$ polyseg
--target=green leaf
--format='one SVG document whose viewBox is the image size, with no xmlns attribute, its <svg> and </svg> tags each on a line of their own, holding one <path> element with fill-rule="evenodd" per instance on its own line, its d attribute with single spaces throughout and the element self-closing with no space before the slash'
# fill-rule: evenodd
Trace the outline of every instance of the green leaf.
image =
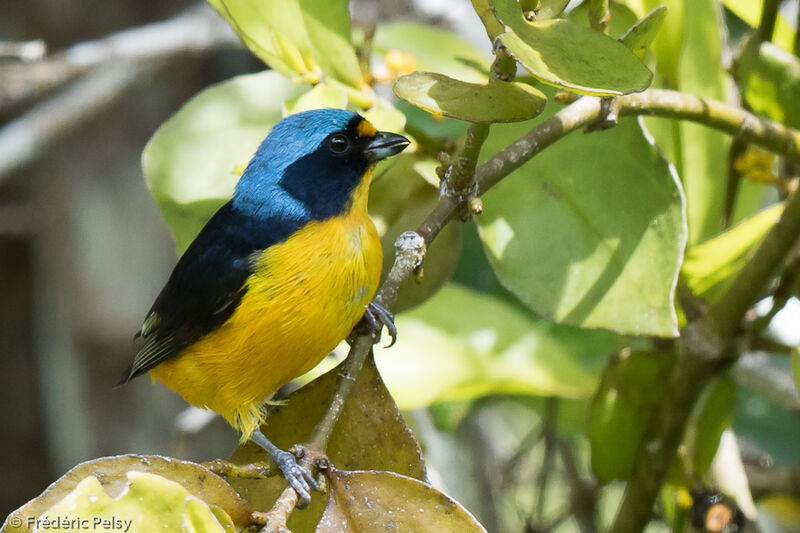
<svg viewBox="0 0 800 533">
<path fill-rule="evenodd" d="M 647 15 L 635 23 L 620 39 L 622 43 L 634 52 L 637 56 L 642 57 L 649 48 L 659 31 L 667 14 L 667 7 L 662 5 L 647 13 Z"/>
<path fill-rule="evenodd" d="M 757 28 L 760 22 L 763 0 L 759 1 L 747 0 L 722 0 L 722 3 L 733 13 L 753 28 Z M 772 41 L 789 53 L 793 50 L 795 35 L 795 31 L 790 23 L 783 14 L 779 12 L 777 18 L 773 37 Z"/>
<path fill-rule="evenodd" d="M 800 59 L 794 55 L 784 51 L 771 43 L 763 42 L 757 54 L 744 52 L 741 57 L 738 72 L 745 99 L 754 112 L 764 115 L 774 120 L 795 128 L 800 127 Z"/>
<path fill-rule="evenodd" d="M 679 127 L 681 138 L 681 165 L 679 169 L 686 193 L 690 244 L 697 243 L 720 231 L 724 205 L 730 136 L 702 125 L 681 121 Z M 678 65 L 678 90 L 723 101 L 727 100 L 727 75 L 723 70 L 721 57 L 723 45 L 721 31 L 722 23 L 718 0 L 694 0 L 684 4 L 685 18 L 682 48 Z"/>
<path fill-rule="evenodd" d="M 399 78 L 393 88 L 395 95 L 431 113 L 476 123 L 512 122 L 528 120 L 538 115 L 543 109 L 547 99 L 542 92 L 525 83 L 496 81 L 488 84 L 476 84 L 459 81 L 440 74 L 417 71 L 409 75 Z"/>
<path fill-rule="evenodd" d="M 477 220 L 488 259 L 502 284 L 536 312 L 563 323 L 592 328 L 605 328 L 629 334 L 677 336 L 677 320 L 673 305 L 673 291 L 685 241 L 681 192 L 667 163 L 647 141 L 636 120 L 622 119 L 615 128 L 589 135 L 572 134 L 546 149 L 484 194 L 484 212 Z M 482 153 L 494 154 L 531 129 L 530 123 L 493 126 Z M 556 106 L 550 105 L 543 116 L 551 116 Z"/>
<path fill-rule="evenodd" d="M 713 300 L 724 290 L 730 280 L 746 263 L 755 247 L 780 218 L 784 205 L 780 203 L 765 209 L 734 227 L 704 242 L 689 248 L 681 270 L 681 274 L 689 287 L 697 295 Z"/>
<path fill-rule="evenodd" d="M 153 474 L 133 471 L 127 474 L 128 486 L 125 492 L 113 499 L 107 494 L 98 478 L 92 475 L 80 482 L 76 488 L 61 501 L 43 513 L 39 519 L 45 522 L 58 520 L 67 522 L 78 521 L 93 525 L 95 529 L 123 530 L 133 533 L 144 533 L 154 531 L 201 531 L 209 533 L 233 533 L 234 529 L 230 518 L 214 514 L 204 502 L 191 496 L 180 484 Z M 221 518 L 225 527 L 216 518 Z"/>
<path fill-rule="evenodd" d="M 330 469 L 329 474 L 331 497 L 315 533 L 364 533 L 376 531 L 407 531 L 423 533 L 486 533 L 484 529 L 470 513 L 459 504 L 431 486 L 418 480 L 389 472 L 360 471 L 352 472 Z"/>
<path fill-rule="evenodd" d="M 314 57 L 325 74 L 336 79 L 345 84 L 357 89 L 368 89 L 361 72 L 356 54 L 351 41 L 351 32 L 350 17 L 347 0 L 299 0 L 302 18 L 309 37 Z"/>
<path fill-rule="evenodd" d="M 678 63 L 681 47 L 683 43 L 684 11 L 685 0 L 627 0 L 623 2 L 632 9 L 638 17 L 643 17 L 648 13 L 662 5 L 667 8 L 662 30 L 658 32 L 652 44 L 652 48 L 657 64 L 657 74 L 662 77 L 660 87 L 675 88 L 678 80 Z"/>
<path fill-rule="evenodd" d="M 791 356 L 791 368 L 795 383 L 799 391 L 800 389 L 800 347 L 796 347 Z"/>
<path fill-rule="evenodd" d="M 617 2 L 611 1 L 609 6 L 611 17 L 608 26 L 607 34 L 615 39 L 619 39 L 623 34 L 636 24 L 637 20 L 636 14 L 628 7 Z M 590 2 L 584 2 L 569 12 L 567 18 L 577 24 L 588 29 L 590 28 L 589 14 Z"/>
<path fill-rule="evenodd" d="M 592 470 L 601 481 L 606 482 L 616 479 L 628 479 L 632 473 L 635 459 L 656 407 L 668 390 L 670 373 L 675 361 L 671 355 L 635 352 L 610 361 L 590 408 L 588 436 L 591 444 L 591 458 Z"/>
<path fill-rule="evenodd" d="M 495 3 L 496 13 L 510 31 L 498 37 L 509 53 L 514 57 L 535 77 L 544 83 L 583 94 L 611 96 L 645 90 L 652 80 L 652 74 L 631 51 L 619 42 L 608 36 L 563 19 L 546 20 L 529 23 L 521 15 L 514 0 L 502 0 Z"/>
<path fill-rule="evenodd" d="M 465 400 L 492 394 L 526 394 L 583 398 L 595 387 L 600 372 L 608 355 L 621 347 L 620 338 L 607 332 L 582 330 L 531 317 L 523 310 L 495 297 L 454 284 L 447 284 L 433 297 L 414 309 L 397 315 L 398 338 L 396 345 L 389 350 L 379 350 L 376 357 L 381 373 L 401 409 L 414 409 L 442 401 Z"/>
<path fill-rule="evenodd" d="M 706 390 L 696 406 L 694 415 L 688 424 L 686 437 L 684 441 L 692 459 L 693 478 L 700 479 L 705 476 L 717 451 L 722 433 L 731 425 L 736 405 L 736 386 L 731 377 L 727 376 L 715 380 Z"/>
<path fill-rule="evenodd" d="M 556 18 L 563 12 L 570 0 L 542 0 L 537 2 L 539 4 L 539 8 L 536 12 L 537 20 L 542 20 Z"/>
<path fill-rule="evenodd" d="M 306 92 L 298 97 L 287 100 L 284 104 L 287 116 L 299 112 L 329 107 L 334 108 L 345 109 L 348 103 L 347 94 L 338 86 L 322 82 L 313 87 L 310 91 Z"/>
<path fill-rule="evenodd" d="M 247 47 L 258 57 L 268 65 L 288 77 L 311 74 L 315 67 L 310 55 L 311 45 L 303 23 L 303 18 L 297 0 L 207 0 L 231 26 Z"/>
<path fill-rule="evenodd" d="M 239 177 L 235 172 L 236 167 L 247 163 L 272 126 L 282 118 L 282 102 L 305 91 L 308 87 L 298 87 L 277 72 L 271 71 L 237 77 L 205 89 L 190 100 L 157 130 L 144 149 L 142 163 L 146 182 L 175 238 L 179 252 L 183 251 L 212 214 L 229 198 Z"/>
<path fill-rule="evenodd" d="M 334 465 L 345 469 L 387 470 L 422 480 L 426 479 L 421 450 L 384 385 L 373 361 L 370 357 L 357 378 L 354 388 L 344 404 L 342 413 L 334 430 L 326 453 Z M 330 401 L 340 368 L 336 367 L 287 397 L 283 405 L 273 407 L 268 414 L 266 423 L 261 429 L 272 442 L 284 449 L 306 441 L 321 418 Z M 286 486 L 285 480 L 274 477 L 262 479 L 246 479 L 234 478 L 229 480 L 235 489 L 257 510 L 268 511 Z M 308 509 L 293 513 L 289 523 L 290 529 L 296 533 L 312 531 L 323 511 L 325 504 L 324 496 L 315 494 Z M 251 442 L 238 448 L 231 459 L 234 463 L 241 464 L 269 460 L 265 452 Z"/>
<path fill-rule="evenodd" d="M 421 159 L 410 154 L 398 156 L 376 170 L 376 177 L 370 191 L 369 203 L 371 216 L 379 232 L 384 253 L 382 275 L 385 279 L 394 261 L 395 253 L 394 242 L 403 231 L 418 227 L 438 203 L 438 188 L 427 181 L 421 172 L 421 166 L 437 165 L 436 161 Z M 446 225 L 428 249 L 423 266 L 424 275 L 420 283 L 411 278 L 404 281 L 399 290 L 398 298 L 392 308 L 395 313 L 414 307 L 434 294 L 445 283 L 451 279 L 460 255 L 461 245 L 461 224 L 451 223 Z"/>
<path fill-rule="evenodd" d="M 489 63 L 488 56 L 476 50 L 474 46 L 453 33 L 438 27 L 415 23 L 398 22 L 379 26 L 376 31 L 373 44 L 373 49 L 375 53 L 384 55 L 391 50 L 397 50 L 414 56 L 417 70 L 435 72 L 468 82 L 485 83 L 488 78 Z"/>
<path fill-rule="evenodd" d="M 226 531 L 241 530 L 250 524 L 251 509 L 224 480 L 200 465 L 175 459 L 157 456 L 124 455 L 91 460 L 75 467 L 48 487 L 45 492 L 10 515 L 8 525 L 13 517 L 21 517 L 22 528 L 3 528 L 3 533 L 30 532 L 28 517 L 36 518 L 45 514 L 66 516 L 70 511 L 60 508 L 70 501 L 80 505 L 79 513 L 105 516 L 109 506 L 126 506 L 126 511 L 122 512 L 120 507 L 109 507 L 119 517 L 143 514 L 147 518 L 135 519 L 133 525 L 142 533 L 159 529 L 169 520 L 178 520 L 175 530 L 179 531 L 184 511 L 190 515 L 189 521 L 204 515 L 201 520 L 208 523 L 208 507 Z M 162 501 L 169 496 L 178 498 L 174 510 L 164 509 L 162 505 L 146 505 L 139 511 L 129 507 L 138 505 L 135 500 L 140 497 L 149 500 Z M 88 491 L 97 497 L 95 502 L 85 501 L 83 495 Z M 184 509 L 181 502 L 190 500 L 197 501 L 190 508 Z M 156 516 L 148 514 L 158 509 L 167 513 Z M 96 484 L 96 479 L 102 479 L 102 489 Z M 150 474 L 150 478 L 142 478 L 142 474 Z M 145 484 L 135 485 L 143 479 Z M 93 508 L 92 503 L 102 504 Z M 152 518 L 159 526 L 153 525 Z"/>
</svg>

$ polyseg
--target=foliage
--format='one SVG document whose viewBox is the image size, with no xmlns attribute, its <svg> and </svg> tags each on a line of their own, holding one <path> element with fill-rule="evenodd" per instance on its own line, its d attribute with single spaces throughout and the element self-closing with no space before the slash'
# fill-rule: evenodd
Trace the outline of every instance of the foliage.
<svg viewBox="0 0 800 533">
<path fill-rule="evenodd" d="M 798 421 L 722 371 L 730 361 L 691 377 L 692 392 L 674 389 L 691 367 L 696 318 L 725 300 L 788 208 L 783 200 L 796 184 L 771 156 L 737 149 L 726 134 L 702 123 L 612 115 L 614 98 L 656 86 L 726 101 L 737 93 L 749 109 L 788 126 L 800 126 L 800 62 L 789 51 L 794 33 L 779 15 L 773 44 L 754 37 L 763 3 L 738 0 L 633 0 L 610 2 L 611 19 L 603 32 L 589 0 L 565 13 L 565 0 L 472 0 L 489 39 L 481 50 L 446 30 L 416 23 L 380 24 L 374 32 L 353 30 L 346 0 L 208 0 L 268 70 L 233 78 L 197 94 L 155 132 L 142 154 L 145 179 L 181 252 L 230 193 L 242 168 L 268 130 L 286 114 L 327 106 L 358 110 L 378 128 L 411 137 L 413 149 L 377 167 L 369 207 L 385 249 L 384 278 L 392 265 L 392 244 L 402 232 L 417 228 L 447 197 L 463 160 L 485 173 L 505 162 L 514 168 L 478 200 L 468 175 L 458 215 L 475 220 L 475 232 L 452 219 L 430 243 L 422 269 L 402 283 L 395 306 L 400 337 L 395 347 L 368 358 L 325 445 L 327 492 L 314 495 L 309 509 L 292 512 L 287 525 L 293 531 L 485 531 L 470 510 L 491 530 L 548 530 L 565 511 L 585 530 L 610 522 L 622 498 L 614 479 L 633 483 L 644 472 L 665 413 L 677 401 L 685 412 L 665 459 L 656 515 L 651 500 L 642 513 L 679 531 L 687 527 L 692 489 L 718 483 L 711 466 L 724 430 L 742 431 L 785 462 L 800 461 L 798 450 L 775 436 L 777 427 Z M 156 457 L 122 456 L 81 464 L 13 516 L 46 516 L 81 501 L 71 514 L 135 513 L 176 530 L 243 530 L 281 501 L 285 482 L 275 477 L 227 477 L 227 483 L 203 467 Z M 308 441 L 338 390 L 340 366 L 288 395 L 270 410 L 264 432 L 283 449 Z M 767 324 L 798 291 L 797 261 L 787 268 L 782 255 L 777 282 L 770 285 L 772 271 L 751 282 L 779 303 L 764 320 L 738 317 L 725 348 L 742 351 L 754 345 L 780 346 L 765 335 Z M 528 160 L 511 148 L 537 127 L 559 133 L 564 107 L 580 95 L 601 96 L 608 123 L 590 124 L 586 135 L 570 134 Z M 231 458 L 237 464 L 267 461 L 262 449 L 246 443 Z M 789 345 L 793 375 L 800 383 L 800 351 Z M 743 35 L 728 35 L 727 19 L 744 21 Z M 168 511 L 148 501 L 155 498 L 182 500 Z M 764 402 L 765 424 L 759 427 L 753 398 Z M 737 56 L 731 73 L 722 66 L 727 53 Z M 474 472 L 455 461 L 471 453 Z M 2 531 L 28 531 L 7 522 Z M 465 506 L 444 494 L 445 485 Z M 530 75 L 517 78 L 517 65 Z"/>
</svg>

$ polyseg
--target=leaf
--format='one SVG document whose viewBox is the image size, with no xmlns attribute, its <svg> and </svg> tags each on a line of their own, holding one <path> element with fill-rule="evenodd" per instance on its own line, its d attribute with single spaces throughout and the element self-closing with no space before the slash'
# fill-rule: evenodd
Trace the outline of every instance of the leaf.
<svg viewBox="0 0 800 533">
<path fill-rule="evenodd" d="M 277 72 L 263 72 L 255 74 L 239 76 L 208 88 L 196 95 L 158 129 L 144 149 L 142 163 L 146 182 L 175 238 L 179 252 L 183 251 L 212 214 L 230 197 L 239 176 L 234 174 L 235 166 L 246 164 L 273 125 L 282 118 L 281 105 L 284 100 L 301 95 L 308 87 L 298 87 Z"/>
<path fill-rule="evenodd" d="M 484 212 L 477 220 L 487 256 L 500 282 L 534 311 L 558 322 L 591 328 L 605 328 L 629 334 L 677 336 L 677 321 L 673 304 L 673 291 L 685 241 L 681 191 L 668 164 L 646 140 L 637 121 L 623 118 L 615 128 L 586 135 L 571 134 L 548 148 L 484 194 Z M 531 124 L 494 125 L 482 153 L 494 154 L 531 129 Z M 550 105 L 542 116 L 552 116 L 555 106 Z"/>
<path fill-rule="evenodd" d="M 621 95 L 646 89 L 652 80 L 652 74 L 631 51 L 617 41 L 605 35 L 563 19 L 546 20 L 528 23 L 522 17 L 502 20 L 511 30 L 498 37 L 509 53 L 518 60 L 529 73 L 544 83 L 582 94 L 605 96 Z M 514 0 L 502 0 L 509 3 Z"/>
<path fill-rule="evenodd" d="M 722 433 L 731 425 L 736 405 L 736 386 L 731 377 L 727 376 L 715 380 L 706 390 L 696 406 L 694 415 L 687 426 L 687 434 L 684 440 L 691 456 L 692 462 L 692 471 L 695 478 L 701 479 L 705 476 L 709 469 L 719 446 Z"/>
<path fill-rule="evenodd" d="M 543 110 L 546 100 L 544 94 L 530 85 L 518 82 L 508 82 L 498 81 L 487 84 L 476 84 L 464 82 L 439 74 L 418 71 L 399 78 L 393 88 L 395 95 L 431 113 L 476 123 L 514 122 L 528 120 L 535 117 Z"/>
<path fill-rule="evenodd" d="M 791 368 L 795 383 L 800 392 L 800 347 L 796 347 L 791 356 Z"/>
<path fill-rule="evenodd" d="M 326 451 L 332 463 L 341 468 L 359 470 L 385 470 L 395 472 L 422 480 L 426 479 L 421 450 L 384 385 L 371 357 L 362 370 L 351 393 L 347 399 Z M 269 412 L 266 423 L 261 429 L 272 442 L 283 449 L 306 441 L 330 402 L 339 369 L 337 367 L 285 398 L 285 405 L 273 407 Z M 229 480 L 235 489 L 257 510 L 268 511 L 287 484 L 282 478 L 250 479 L 234 479 Z M 326 499 L 315 494 L 308 509 L 293 513 L 289 523 L 290 529 L 296 533 L 312 531 L 323 511 Z M 265 452 L 251 442 L 236 449 L 231 460 L 239 464 L 269 460 Z"/>
<path fill-rule="evenodd" d="M 325 74 L 338 80 L 345 84 L 357 89 L 368 89 L 361 72 L 356 54 L 351 41 L 351 34 L 350 17 L 347 0 L 299 0 L 302 18 L 310 40 L 313 56 Z"/>
<path fill-rule="evenodd" d="M 649 48 L 659 31 L 667 14 L 667 7 L 662 5 L 647 13 L 647 15 L 635 23 L 619 40 L 640 58 Z"/>
<path fill-rule="evenodd" d="M 755 247 L 780 218 L 784 205 L 780 203 L 765 209 L 734 227 L 704 242 L 689 248 L 681 270 L 681 274 L 692 291 L 700 296 L 713 300 L 724 290 L 730 280 L 746 263 Z"/>
<path fill-rule="evenodd" d="M 738 72 L 745 99 L 754 112 L 764 115 L 774 120 L 795 128 L 800 127 L 800 70 L 800 59 L 794 55 L 784 51 L 771 43 L 763 42 L 757 53 L 742 52 Z"/>
<path fill-rule="evenodd" d="M 107 494 L 97 477 L 89 476 L 79 483 L 75 490 L 39 517 L 44 529 L 57 529 L 46 525 L 50 523 L 74 523 L 92 525 L 92 529 L 123 530 L 132 533 L 145 533 L 153 531 L 201 531 L 209 533 L 234 533 L 233 524 L 227 516 L 213 513 L 205 503 L 193 497 L 179 484 L 153 474 L 133 471 L 126 474 L 129 482 L 127 490 L 114 499 Z M 222 519 L 222 525 L 216 518 Z M 71 526 L 63 529 L 71 530 Z"/>
<path fill-rule="evenodd" d="M 184 461 L 158 456 L 122 455 L 91 460 L 76 466 L 48 487 L 44 493 L 10 515 L 9 522 L 15 516 L 21 518 L 22 528 L 2 529 L 3 533 L 32 531 L 28 526 L 28 517 L 38 517 L 61 502 L 77 489 L 84 480 L 94 477 L 101 480 L 104 494 L 109 498 L 118 498 L 128 490 L 129 479 L 136 479 L 136 473 L 149 473 L 179 484 L 184 492 L 182 498 L 191 496 L 221 511 L 218 517 L 229 516 L 238 531 L 250 524 L 250 507 L 224 480 L 200 465 Z M 146 532 L 148 528 L 144 527 L 141 531 Z"/>
<path fill-rule="evenodd" d="M 679 170 L 686 192 L 689 233 L 689 244 L 695 244 L 720 231 L 724 203 L 730 138 L 725 134 L 702 125 L 681 121 L 678 127 L 681 135 L 681 166 Z M 678 64 L 678 90 L 722 101 L 727 101 L 727 76 L 723 69 L 721 56 L 723 45 L 721 31 L 722 23 L 718 0 L 695 0 L 684 3 L 685 17 L 682 47 Z"/>
<path fill-rule="evenodd" d="M 374 472 L 366 471 L 346 472 L 332 468 L 329 473 L 331 497 L 315 533 L 357 533 L 377 531 L 410 531 L 422 533 L 454 533 L 485 532 L 485 530 L 469 512 L 456 502 L 429 485 L 412 478 L 388 472 Z"/>
<path fill-rule="evenodd" d="M 609 6 L 611 16 L 607 30 L 607 34 L 617 40 L 637 22 L 637 16 L 629 7 L 614 1 L 610 1 Z M 589 2 L 585 2 L 570 11 L 567 17 L 569 20 L 585 28 L 590 29 L 589 13 L 590 7 Z"/>
<path fill-rule="evenodd" d="M 744 21 L 752 28 L 757 28 L 759 25 L 763 1 L 743 0 L 722 0 L 722 2 L 731 12 Z M 795 35 L 792 25 L 786 18 L 783 13 L 779 12 L 777 16 L 774 34 L 772 41 L 786 51 L 790 52 L 793 50 Z"/>
<path fill-rule="evenodd" d="M 307 74 L 314 70 L 314 64 L 310 56 L 311 43 L 306 32 L 298 0 L 207 0 L 230 25 L 248 48 L 265 63 L 288 77 Z"/>
<path fill-rule="evenodd" d="M 584 398 L 595 386 L 608 355 L 622 347 L 618 337 L 607 332 L 580 330 L 532 317 L 521 309 L 495 297 L 454 284 L 447 284 L 434 296 L 416 308 L 397 315 L 398 338 L 395 346 L 388 350 L 379 350 L 376 357 L 381 373 L 401 409 L 411 410 L 439 402 L 471 399 L 492 394 L 524 394 Z"/>
<path fill-rule="evenodd" d="M 376 31 L 373 44 L 374 53 L 384 55 L 391 50 L 397 50 L 414 56 L 417 70 L 436 72 L 457 79 L 474 83 L 485 83 L 488 78 L 489 63 L 488 56 L 481 53 L 471 44 L 451 32 L 441 28 L 417 23 L 398 22 L 379 26 Z"/>
<path fill-rule="evenodd" d="M 653 415 L 654 410 L 668 390 L 670 373 L 675 361 L 671 355 L 635 352 L 624 357 L 610 360 L 590 408 L 588 436 L 591 444 L 591 458 L 592 470 L 600 480 L 607 483 L 615 479 L 627 480 L 632 473 L 636 456 Z"/>
<path fill-rule="evenodd" d="M 343 109 L 347 107 L 348 100 L 345 92 L 337 86 L 322 82 L 313 87 L 311 90 L 295 98 L 290 99 L 284 102 L 285 112 L 286 116 L 304 111 L 329 107 Z"/>
<path fill-rule="evenodd" d="M 536 14 L 537 20 L 544 20 L 558 17 L 564 10 L 569 2 L 569 0 L 542 0 L 538 2 L 539 8 Z"/>
</svg>

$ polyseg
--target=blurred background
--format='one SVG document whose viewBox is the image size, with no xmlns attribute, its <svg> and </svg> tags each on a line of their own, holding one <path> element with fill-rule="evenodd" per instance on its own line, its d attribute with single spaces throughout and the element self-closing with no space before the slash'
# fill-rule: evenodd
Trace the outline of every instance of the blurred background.
<svg viewBox="0 0 800 533">
<path fill-rule="evenodd" d="M 209 8 L 189 0 L 130 0 L 63 2 L 52 0 L 5 0 L 0 3 L 0 42 L 43 41 L 52 60 L 32 77 L 20 59 L 0 59 L 19 68 L 2 70 L 0 105 L 0 455 L 0 518 L 34 497 L 71 467 L 90 458 L 127 453 L 160 454 L 198 461 L 229 456 L 236 446 L 236 435 L 221 419 L 204 420 L 171 391 L 141 379 L 117 390 L 112 387 L 132 356 L 132 337 L 176 262 L 175 245 L 143 180 L 140 162 L 143 147 L 157 127 L 203 87 L 239 74 L 263 70 L 263 66 Z M 530 513 L 542 516 L 537 488 L 548 482 L 542 464 L 554 460 L 552 435 L 568 443 L 549 482 L 552 494 L 546 507 L 557 509 L 570 499 L 579 499 L 597 491 L 589 475 L 585 421 L 588 401 L 524 396 L 488 395 L 474 402 L 444 402 L 408 415 L 426 450 L 434 481 L 443 484 L 492 532 L 532 530 Z M 798 412 L 776 402 L 763 385 L 743 377 L 738 384 L 734 424 L 744 453 L 769 466 L 795 465 L 800 458 Z M 490 55 L 484 32 L 468 1 L 361 0 L 350 4 L 355 25 L 402 18 L 446 26 Z M 486 263 L 472 224 L 465 226 L 463 255 L 454 280 L 513 301 L 500 287 Z M 744 24 L 726 11 L 732 43 Z M 622 486 L 611 483 L 601 497 L 616 502 Z M 146 45 L 167 36 L 175 42 L 150 51 Z M 784 2 L 787 19 L 796 21 L 796 2 Z M 569 531 L 580 527 L 579 517 L 564 520 Z M 142 26 L 142 33 L 124 32 Z"/>
</svg>

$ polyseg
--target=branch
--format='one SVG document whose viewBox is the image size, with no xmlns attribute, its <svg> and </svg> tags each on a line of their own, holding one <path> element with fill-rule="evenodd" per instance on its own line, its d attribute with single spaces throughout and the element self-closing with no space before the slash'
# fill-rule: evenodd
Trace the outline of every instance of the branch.
<svg viewBox="0 0 800 533">
<path fill-rule="evenodd" d="M 615 527 L 616 532 L 640 531 L 650 518 L 654 499 L 669 467 L 682 434 L 685 421 L 705 383 L 722 363 L 718 357 L 705 357 L 706 337 L 696 335 L 685 342 L 691 349 L 686 356 L 680 358 L 672 377 L 670 389 L 673 393 L 659 411 L 659 421 L 664 424 L 644 447 L 636 471 L 637 479 L 630 482 L 620 517 Z M 793 159 L 800 160 L 800 132 L 716 101 L 665 90 L 650 90 L 642 93 L 616 98 L 614 104 L 620 115 L 651 115 L 695 121 L 730 133 L 742 135 L 751 142 L 766 147 Z M 601 114 L 600 98 L 583 97 L 540 124 L 475 170 L 478 192 L 482 194 L 542 150 L 568 134 L 597 120 Z M 312 449 L 324 451 L 344 401 L 374 339 L 362 335 L 355 338 L 348 360 L 352 359 L 337 382 L 336 397 L 308 444 Z M 780 256 L 780 249 L 787 245 L 787 233 L 796 236 L 800 231 L 800 194 L 789 202 L 780 221 L 767 236 L 756 254 L 740 273 L 739 277 L 773 269 L 778 265 L 773 262 Z M 411 238 L 421 237 L 427 247 L 463 204 L 449 195 L 440 195 L 439 202 Z M 376 299 L 387 308 L 394 302 L 401 284 L 419 264 L 398 254 L 391 272 L 382 286 Z M 750 293 L 757 294 L 762 287 L 754 281 L 750 283 Z M 720 345 L 714 344 L 713 355 L 721 356 Z M 742 283 L 736 279 L 731 287 L 736 287 Z M 686 329 L 683 334 L 691 336 L 692 329 Z M 752 267 L 753 262 L 770 264 Z M 705 315 L 696 323 L 702 323 L 709 315 Z M 425 253 L 419 247 L 415 256 Z M 762 253 L 764 247 L 775 250 Z"/>
<path fill-rule="evenodd" d="M 756 36 L 759 42 L 770 41 L 772 40 L 774 32 L 780 0 L 764 0 L 759 26 L 757 29 Z"/>
<path fill-rule="evenodd" d="M 12 172 L 20 168 L 40 155 L 58 138 L 64 136 L 115 100 L 145 71 L 146 67 L 123 63 L 102 67 L 48 100 L 38 105 L 20 118 L 8 123 L 0 129 L 0 184 Z"/>
<path fill-rule="evenodd" d="M 168 20 L 122 31 L 99 39 L 76 44 L 41 61 L 0 65 L 0 110 L 35 96 L 78 77 L 93 69 L 103 65 L 126 62 L 155 62 L 179 55 L 202 52 L 211 48 L 237 46 L 239 42 L 226 23 L 204 4 L 199 4 Z"/>
<path fill-rule="evenodd" d="M 669 90 L 651 89 L 646 91 L 616 98 L 614 104 L 620 116 L 635 116 L 642 115 L 693 121 L 733 135 L 738 135 L 747 142 L 760 146 L 800 163 L 800 131 L 717 101 Z M 550 118 L 540 123 L 529 132 L 480 166 L 476 172 L 481 194 L 547 147 L 571 132 L 593 123 L 601 116 L 601 99 L 593 97 L 583 97 L 563 109 Z"/>
<path fill-rule="evenodd" d="M 330 438 L 350 392 L 373 344 L 380 340 L 370 335 L 358 335 L 353 342 L 349 353 L 337 377 L 336 387 L 325 414 L 317 425 L 305 446 L 318 454 L 325 454 Z M 396 255 L 394 264 L 375 299 L 387 309 L 396 300 L 399 289 L 404 280 L 421 264 L 425 254 L 426 242 L 417 232 L 405 232 L 399 236 L 395 243 Z"/>
</svg>

